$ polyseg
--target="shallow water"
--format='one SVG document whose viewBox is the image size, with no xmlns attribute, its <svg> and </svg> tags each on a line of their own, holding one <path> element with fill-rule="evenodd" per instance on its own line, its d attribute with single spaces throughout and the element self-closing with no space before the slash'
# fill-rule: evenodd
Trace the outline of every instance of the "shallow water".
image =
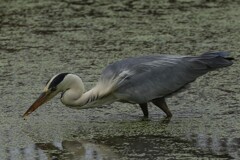
<svg viewBox="0 0 240 160">
<path fill-rule="evenodd" d="M 209 136 L 198 134 L 200 135 L 189 135 L 191 136 L 186 138 L 172 137 L 165 137 L 160 135 L 156 136 L 122 136 L 110 138 L 106 138 L 95 141 L 89 142 L 85 140 L 79 141 L 64 141 L 48 143 L 39 143 L 28 145 L 23 148 L 7 148 L 6 151 L 8 155 L 7 159 L 17 159 L 20 157 L 24 159 L 38 159 L 42 160 L 47 159 L 114 159 L 120 159 L 124 157 L 131 159 L 162 159 L 166 158 L 179 159 L 206 158 L 227 159 L 233 159 L 239 157 L 240 138 L 226 139 L 220 139 L 217 137 L 207 137 Z"/>
<path fill-rule="evenodd" d="M 172 0 L 159 2 L 154 0 L 146 2 L 140 1 L 121 1 L 114 3 L 107 1 L 97 1 L 93 0 L 79 1 L 70 0 L 41 2 L 30 0 L 3 1 L 0 4 L 0 89 L 1 95 L 0 116 L 0 159 L 114 159 L 234 159 L 238 159 L 240 155 L 239 147 L 240 143 L 240 122 L 239 118 L 240 110 L 239 104 L 240 100 L 239 42 L 240 36 L 240 4 L 236 2 L 218 0 L 214 1 Z M 236 60 L 233 66 L 209 73 L 193 83 L 189 89 L 167 99 L 170 108 L 174 117 L 170 120 L 165 119 L 163 114 L 158 108 L 151 105 L 149 109 L 150 115 L 150 121 L 141 121 L 142 112 L 137 105 L 117 103 L 99 108 L 83 110 L 73 110 L 63 106 L 57 97 L 37 110 L 24 121 L 21 116 L 38 96 L 49 78 L 60 72 L 70 72 L 78 74 L 83 80 L 88 89 L 92 87 L 97 80 L 102 69 L 108 64 L 119 59 L 139 55 L 147 55 L 158 53 L 189 55 L 199 54 L 212 50 L 224 50 L 231 51 L 232 55 Z"/>
</svg>

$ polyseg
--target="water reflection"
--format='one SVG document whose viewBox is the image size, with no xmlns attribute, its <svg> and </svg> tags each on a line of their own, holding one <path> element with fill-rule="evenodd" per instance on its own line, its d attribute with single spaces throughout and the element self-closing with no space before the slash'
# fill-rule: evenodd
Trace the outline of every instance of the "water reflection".
<svg viewBox="0 0 240 160">
<path fill-rule="evenodd" d="M 45 151 L 47 151 L 48 154 L 47 154 L 50 159 L 75 159 L 80 160 L 78 159 L 91 160 L 116 159 L 118 156 L 108 147 L 103 145 L 91 143 L 91 142 L 81 140 L 83 141 L 79 142 L 81 141 L 64 141 L 61 143 L 40 143 L 36 144 L 37 147 Z"/>
<path fill-rule="evenodd" d="M 96 144 L 86 141 L 61 141 L 63 142 L 43 143 L 37 143 L 33 145 L 30 145 L 24 148 L 20 149 L 8 149 L 8 153 L 9 157 L 6 159 L 13 160 L 17 159 L 34 160 L 102 160 L 119 159 L 117 154 L 116 154 L 108 147 L 104 145 Z"/>
<path fill-rule="evenodd" d="M 204 151 L 211 153 L 220 157 L 232 158 L 239 159 L 240 157 L 240 138 L 220 138 L 215 135 L 210 135 L 210 136 L 203 134 L 196 134 L 198 135 L 193 135 L 187 136 L 187 139 L 193 143 L 195 147 L 196 147 Z"/>
<path fill-rule="evenodd" d="M 148 136 L 116 137 L 109 139 L 101 140 L 101 143 L 108 145 L 112 145 L 124 155 L 128 155 L 128 158 L 139 159 L 174 158 L 172 159 L 185 158 L 211 158 L 236 159 L 240 159 L 240 138 L 219 138 L 215 136 L 210 136 L 202 134 L 192 135 L 180 138 L 181 137 L 161 136 Z"/>
<path fill-rule="evenodd" d="M 220 138 L 214 135 L 198 134 L 190 134 L 183 137 L 174 137 L 166 134 L 153 136 L 153 135 L 130 136 L 128 137 L 124 136 L 112 137 L 101 139 L 96 139 L 92 142 L 83 140 L 79 141 L 67 141 L 48 143 L 38 143 L 30 145 L 24 148 L 8 148 L 7 151 L 8 156 L 7 159 L 12 160 L 18 159 L 31 160 L 81 160 L 79 159 L 88 160 L 102 160 L 126 158 L 129 159 L 167 159 L 189 159 L 196 158 L 207 159 L 211 158 L 222 159 L 240 159 L 240 138 Z"/>
</svg>

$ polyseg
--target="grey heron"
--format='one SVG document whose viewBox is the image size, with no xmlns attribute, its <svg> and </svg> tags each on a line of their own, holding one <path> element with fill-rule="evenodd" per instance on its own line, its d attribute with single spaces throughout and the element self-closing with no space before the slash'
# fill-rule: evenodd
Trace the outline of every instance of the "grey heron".
<svg viewBox="0 0 240 160">
<path fill-rule="evenodd" d="M 41 95 L 30 107 L 22 117 L 26 117 L 40 106 L 61 92 L 61 102 L 65 105 L 72 108 L 79 109 L 95 107 L 115 102 L 115 101 L 135 104 L 139 104 L 145 118 L 148 118 L 148 103 L 151 102 L 161 109 L 170 118 L 172 115 L 164 99 L 173 93 L 177 92 L 193 81 L 198 77 L 205 74 L 210 71 L 220 68 L 229 66 L 233 64 L 232 59 L 227 52 L 209 52 L 198 56 L 159 55 L 143 56 L 124 59 L 108 65 L 103 71 L 95 87 L 88 91 L 85 91 L 84 85 L 80 77 L 74 74 L 68 73 L 63 73 L 53 76 L 47 83 Z"/>
</svg>

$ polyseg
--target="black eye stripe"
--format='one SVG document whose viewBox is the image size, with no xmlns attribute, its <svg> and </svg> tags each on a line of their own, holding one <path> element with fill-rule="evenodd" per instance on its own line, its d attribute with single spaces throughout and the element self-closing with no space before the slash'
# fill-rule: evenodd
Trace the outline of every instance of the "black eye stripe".
<svg viewBox="0 0 240 160">
<path fill-rule="evenodd" d="M 58 84 L 62 82 L 62 81 L 65 77 L 67 74 L 70 74 L 68 73 L 62 73 L 58 75 L 52 80 L 52 81 L 49 86 L 50 90 L 51 88 L 56 89 Z"/>
</svg>

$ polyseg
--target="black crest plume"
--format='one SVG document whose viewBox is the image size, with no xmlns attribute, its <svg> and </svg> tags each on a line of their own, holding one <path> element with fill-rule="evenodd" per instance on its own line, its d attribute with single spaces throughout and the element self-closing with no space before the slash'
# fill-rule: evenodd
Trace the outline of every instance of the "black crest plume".
<svg viewBox="0 0 240 160">
<path fill-rule="evenodd" d="M 66 75 L 70 73 L 62 73 L 58 75 L 57 75 L 52 81 L 49 86 L 49 88 L 55 88 L 58 84 L 62 82 Z"/>
</svg>

